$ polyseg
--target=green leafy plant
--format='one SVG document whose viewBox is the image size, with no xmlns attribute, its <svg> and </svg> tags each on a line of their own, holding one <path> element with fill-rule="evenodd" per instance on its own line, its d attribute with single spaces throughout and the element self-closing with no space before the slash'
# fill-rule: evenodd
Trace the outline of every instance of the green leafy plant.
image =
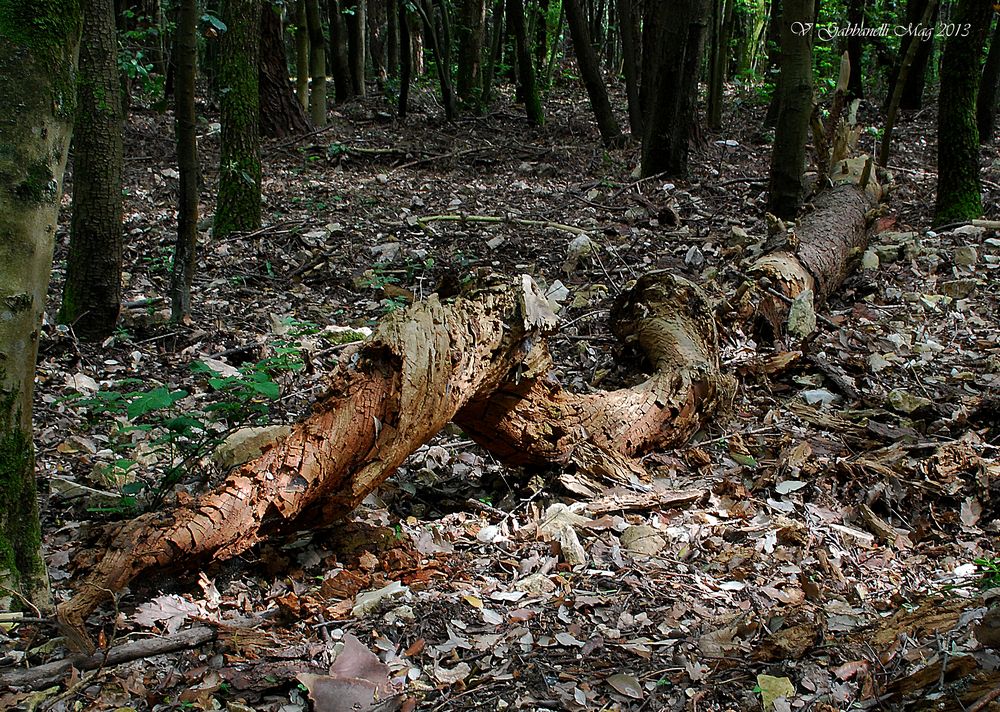
<svg viewBox="0 0 1000 712">
<path fill-rule="evenodd" d="M 1000 588 L 1000 557 L 988 558 L 976 558 L 974 562 L 980 571 L 980 577 L 978 583 L 982 589 L 987 589 Z"/>
</svg>

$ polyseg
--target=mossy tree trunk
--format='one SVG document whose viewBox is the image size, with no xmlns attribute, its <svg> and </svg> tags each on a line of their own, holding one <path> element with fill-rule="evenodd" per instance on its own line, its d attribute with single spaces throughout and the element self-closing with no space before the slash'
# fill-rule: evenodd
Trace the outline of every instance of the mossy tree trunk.
<svg viewBox="0 0 1000 712">
<path fill-rule="evenodd" d="M 76 335 L 84 340 L 100 340 L 114 332 L 120 310 L 122 262 L 122 224 L 123 114 L 117 59 L 117 41 L 113 0 L 83 0 L 83 39 L 80 50 L 77 89 L 78 104 L 73 143 L 73 201 L 69 251 L 66 276 L 58 319 L 62 323 L 71 325 Z"/>
<path fill-rule="evenodd" d="M 642 147 L 641 172 L 644 177 L 660 173 L 675 177 L 686 177 L 690 133 L 695 117 L 695 102 L 708 9 L 706 0 L 685 0 L 675 3 L 655 3 L 647 5 L 644 27 L 643 52 L 642 101 L 646 111 Z"/>
<path fill-rule="evenodd" d="M 977 218 L 982 215 L 982 205 L 979 158 L 979 138 L 976 120 L 976 107 L 980 78 L 981 55 L 993 12 L 991 3 L 980 0 L 959 0 L 952 19 L 957 26 L 968 24 L 971 28 L 968 37 L 954 36 L 946 42 L 942 60 L 938 123 L 938 180 L 934 222 L 938 225 Z"/>
<path fill-rule="evenodd" d="M 34 472 L 34 456 L 31 438 L 32 395 L 40 325 L 49 278 L 63 176 L 72 128 L 76 93 L 75 78 L 82 20 L 78 0 L 4 0 L 0 5 L 0 587 L 0 609 L 12 608 L 11 591 L 40 607 L 48 607 L 49 597 L 45 566 L 40 551 L 41 538 Z"/>
<path fill-rule="evenodd" d="M 515 44 L 517 64 L 518 82 L 525 105 L 528 123 L 532 126 L 540 126 L 544 124 L 544 114 L 536 80 L 535 72 L 528 43 L 527 29 L 525 21 L 523 0 L 506 0 L 506 15 L 509 32 L 513 36 Z"/>
<path fill-rule="evenodd" d="M 178 204 L 178 223 L 171 282 L 171 309 L 173 321 L 181 321 L 191 312 L 191 290 L 196 264 L 197 228 L 199 209 L 199 182 L 200 170 L 196 131 L 195 88 L 197 65 L 197 31 L 198 13 L 197 0 L 181 0 L 178 9 L 174 54 L 176 73 L 174 93 L 175 134 L 179 177 Z"/>
<path fill-rule="evenodd" d="M 810 34 L 798 34 L 792 31 L 793 23 L 809 23 L 813 21 L 814 0 L 782 0 L 781 39 L 781 66 L 779 107 L 770 167 L 770 188 L 768 210 L 778 217 L 786 219 L 794 218 L 801 204 L 803 177 L 810 116 L 812 109 L 812 48 Z"/>
<path fill-rule="evenodd" d="M 622 136 L 620 128 L 612 110 L 604 80 L 601 74 L 598 60 L 592 44 L 585 16 L 578 0 L 564 0 L 563 4 L 566 14 L 578 67 L 584 84 L 586 88 L 602 139 L 605 145 L 612 146 L 620 143 Z"/>
<path fill-rule="evenodd" d="M 261 224 L 261 167 L 258 119 L 259 111 L 258 60 L 260 32 L 261 0 L 224 0 L 223 5 L 223 18 L 228 28 L 222 38 L 219 73 L 222 134 L 218 197 L 214 225 L 214 237 L 224 237 L 234 232 L 253 230 Z"/>
</svg>

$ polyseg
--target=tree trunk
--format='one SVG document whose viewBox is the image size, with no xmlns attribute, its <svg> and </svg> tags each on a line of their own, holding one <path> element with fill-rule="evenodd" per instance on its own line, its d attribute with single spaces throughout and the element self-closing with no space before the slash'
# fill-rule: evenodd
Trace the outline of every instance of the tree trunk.
<svg viewBox="0 0 1000 712">
<path fill-rule="evenodd" d="M 901 57 L 896 77 L 886 111 L 886 120 L 879 152 L 878 164 L 883 167 L 887 166 L 895 123 L 910 72 L 915 59 L 921 48 L 921 44 L 915 41 L 909 43 L 905 52 Z M 925 7 L 923 16 L 919 20 L 922 26 L 928 27 L 931 19 L 937 11 L 937 0 L 928 0 Z"/>
<path fill-rule="evenodd" d="M 977 101 L 977 126 L 981 144 L 992 142 L 995 130 L 998 86 L 1000 82 L 1000 21 L 996 21 L 986 62 L 983 71 Z"/>
<path fill-rule="evenodd" d="M 461 0 L 458 29 L 458 59 L 457 92 L 459 100 L 467 106 L 480 107 L 482 98 L 481 72 L 485 18 L 485 0 Z"/>
<path fill-rule="evenodd" d="M 348 34 L 348 60 L 352 90 L 355 96 L 365 96 L 366 92 L 365 81 L 366 55 L 366 0 L 355 0 L 352 6 L 345 15 Z"/>
<path fill-rule="evenodd" d="M 926 39 L 907 34 L 901 39 L 899 53 L 900 62 L 894 68 L 889 83 L 890 89 L 889 96 L 894 92 L 898 77 L 902 81 L 899 108 L 906 110 L 919 110 L 922 106 L 922 101 L 925 84 L 926 69 L 933 51 L 934 41 L 933 36 Z M 935 0 L 909 0 L 906 9 L 906 24 L 921 22 L 928 5 L 934 5 L 929 21 L 923 24 L 924 27 L 933 27 L 941 5 Z M 901 63 L 911 44 L 916 44 L 916 49 L 907 74 L 904 78 L 899 77 Z"/>
<path fill-rule="evenodd" d="M 712 46 L 710 61 L 709 94 L 707 111 L 709 127 L 716 130 L 722 127 L 722 115 L 727 68 L 729 61 L 729 45 L 731 30 L 733 10 L 733 0 L 714 0 Z"/>
<path fill-rule="evenodd" d="M 765 126 L 772 127 L 776 125 L 780 108 L 781 86 L 781 77 L 780 70 L 782 45 L 782 33 L 781 29 L 782 5 L 783 0 L 771 0 L 766 36 L 767 58 L 767 77 L 773 80 L 773 89 L 764 122 Z"/>
<path fill-rule="evenodd" d="M 638 19 L 632 0 L 617 0 L 623 59 L 623 67 L 628 105 L 628 111 L 630 130 L 633 137 L 640 137 L 643 132 L 642 112 L 639 97 L 639 50 Z"/>
<path fill-rule="evenodd" d="M 644 177 L 661 173 L 673 177 L 686 177 L 690 132 L 694 121 L 697 83 L 707 11 L 707 0 L 685 0 L 675 3 L 654 3 L 648 6 L 643 45 L 643 102 L 647 109 L 645 117 L 641 164 L 641 172 Z"/>
<path fill-rule="evenodd" d="M 771 160 L 768 210 L 779 218 L 790 219 L 796 215 L 801 204 L 802 190 L 802 177 L 805 165 L 805 152 L 812 106 L 812 54 L 811 39 L 808 34 L 797 34 L 790 29 L 796 23 L 810 23 L 813 18 L 813 0 L 782 0 L 780 105 Z"/>
<path fill-rule="evenodd" d="M 281 21 L 275 8 L 268 3 L 262 8 L 259 71 L 260 112 L 259 121 L 261 135 L 271 138 L 280 138 L 308 132 L 310 128 L 309 119 L 299 103 L 289 78 Z"/>
<path fill-rule="evenodd" d="M 309 103 L 311 120 L 314 126 L 321 127 L 326 125 L 326 85 L 327 81 L 326 70 L 326 53 L 319 4 L 319 0 L 305 0 L 307 26 L 310 48 L 310 99 Z"/>
<path fill-rule="evenodd" d="M 257 229 L 261 223 L 261 165 L 258 121 L 259 111 L 258 62 L 260 32 L 261 0 L 223 0 L 223 18 L 228 28 L 222 38 L 219 73 L 220 93 L 221 147 L 218 196 L 214 224 L 214 236 L 221 239 L 233 233 Z"/>
<path fill-rule="evenodd" d="M 410 33 L 407 6 L 407 0 L 399 0 L 398 7 L 399 49 L 400 71 L 400 85 L 398 107 L 398 114 L 400 118 L 405 118 L 408 110 L 408 99 L 412 75 L 412 59 L 410 41 Z"/>
<path fill-rule="evenodd" d="M 367 12 L 367 22 L 369 42 L 369 55 L 374 75 L 381 89 L 387 75 L 385 63 L 386 59 L 385 42 L 386 10 L 386 0 L 372 0 L 368 3 Z"/>
<path fill-rule="evenodd" d="M 290 4 L 290 9 L 294 7 L 294 36 L 296 79 L 296 93 L 298 100 L 304 111 L 309 110 L 309 37 L 307 29 L 307 22 L 305 4 L 304 0 L 296 0 Z"/>
<path fill-rule="evenodd" d="M 864 72 L 862 64 L 863 54 L 863 39 L 860 35 L 852 34 L 847 38 L 846 47 L 850 62 L 850 74 L 847 95 L 848 101 L 864 98 L 864 89 L 863 80 Z M 859 27 L 864 23 L 866 0 L 849 0 L 848 7 L 848 21 L 852 24 Z"/>
<path fill-rule="evenodd" d="M 399 75 L 401 59 L 400 46 L 400 30 L 398 9 L 396 0 L 386 0 L 386 12 L 387 24 L 386 47 L 387 77 L 396 79 Z"/>
<path fill-rule="evenodd" d="M 122 225 L 123 115 L 117 60 L 117 43 L 113 0 L 84 0 L 82 4 L 84 23 L 79 62 L 77 121 L 74 134 L 73 183 L 73 207 L 66 277 L 58 320 L 72 326 L 75 334 L 84 340 L 100 340 L 112 334 L 118 321 L 121 297 L 122 251 Z"/>
<path fill-rule="evenodd" d="M 435 59 L 435 66 L 437 71 L 445 114 L 448 121 L 454 121 L 458 116 L 457 102 L 451 79 L 450 47 L 446 6 L 442 5 L 438 6 L 441 12 L 440 18 L 433 0 L 423 0 L 417 7 L 423 22 L 424 32 L 431 52 Z"/>
<path fill-rule="evenodd" d="M 614 146 L 621 142 L 622 136 L 620 128 L 612 110 L 607 91 L 587 28 L 586 18 L 580 7 L 579 0 L 563 0 L 578 66 L 591 103 L 603 143 L 607 146 Z"/>
<path fill-rule="evenodd" d="M 489 46 L 486 64 L 484 68 L 482 81 L 483 95 L 483 107 L 489 107 L 492 102 L 495 76 L 502 57 L 504 37 L 504 10 L 505 0 L 495 0 L 490 14 L 489 31 Z"/>
<path fill-rule="evenodd" d="M 506 0 L 506 15 L 509 31 L 514 37 L 517 62 L 518 82 L 525 105 L 528 123 L 532 126 L 540 126 L 544 124 L 544 115 L 541 100 L 536 81 L 535 73 L 528 44 L 527 31 L 525 24 L 523 0 Z"/>
<path fill-rule="evenodd" d="M 982 215 L 982 206 L 979 155 L 979 138 L 976 123 L 976 104 L 980 78 L 981 54 L 992 15 L 992 4 L 976 0 L 959 0 L 952 20 L 958 27 L 967 24 L 972 28 L 967 37 L 955 36 L 946 41 L 942 61 L 938 121 L 938 179 L 934 223 L 938 225 L 978 218 Z"/>
<path fill-rule="evenodd" d="M 0 252 L 0 588 L 0 608 L 22 607 L 22 601 L 13 597 L 16 592 L 33 605 L 47 610 L 50 603 L 45 565 L 40 552 L 41 537 L 36 493 L 32 439 L 32 397 L 38 343 L 52 260 L 53 242 L 58 216 L 64 169 L 72 130 L 74 86 L 81 25 L 80 2 L 41 3 L 24 0 L 5 0 L 0 6 L 0 147 L 0 232 L 3 248 Z"/>
<path fill-rule="evenodd" d="M 178 224 L 171 282 L 171 305 L 172 319 L 179 322 L 191 314 L 191 289 L 196 268 L 197 229 L 199 209 L 199 187 L 200 169 L 197 142 L 195 101 L 197 58 L 197 35 L 198 11 L 197 0 L 182 0 L 179 6 L 175 42 L 174 57 L 177 64 L 174 96 L 175 133 L 179 178 L 178 207 Z"/>
<path fill-rule="evenodd" d="M 335 102 L 340 104 L 355 96 L 351 79 L 351 72 L 348 49 L 348 28 L 341 5 L 340 0 L 328 0 L 331 53 L 334 64 L 334 69 L 333 73 L 335 89 Z"/>
</svg>

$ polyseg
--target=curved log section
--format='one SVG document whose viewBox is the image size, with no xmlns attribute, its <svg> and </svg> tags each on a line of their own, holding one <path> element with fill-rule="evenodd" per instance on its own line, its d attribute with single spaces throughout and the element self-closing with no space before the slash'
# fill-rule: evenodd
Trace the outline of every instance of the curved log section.
<svg viewBox="0 0 1000 712">
<path fill-rule="evenodd" d="M 551 359 L 542 346 L 526 359 L 520 378 L 507 380 L 494 391 L 477 394 L 457 413 L 455 421 L 472 438 L 504 462 L 521 465 L 572 464 L 583 472 L 619 482 L 633 482 L 644 474 L 641 467 L 630 458 L 655 448 L 674 446 L 684 442 L 733 395 L 735 382 L 720 372 L 717 333 L 712 309 L 702 291 L 689 281 L 661 271 L 645 275 L 615 303 L 611 317 L 612 331 L 625 342 L 634 344 L 647 357 L 655 373 L 635 387 L 591 394 L 574 394 L 563 389 L 551 376 Z"/>
</svg>

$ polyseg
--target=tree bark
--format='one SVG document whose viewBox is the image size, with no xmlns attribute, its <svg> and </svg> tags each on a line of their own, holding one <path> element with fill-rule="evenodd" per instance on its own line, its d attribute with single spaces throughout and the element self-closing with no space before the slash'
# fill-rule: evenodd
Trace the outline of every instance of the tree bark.
<svg viewBox="0 0 1000 712">
<path fill-rule="evenodd" d="M 261 41 L 259 63 L 259 92 L 260 96 L 259 123 L 261 135 L 271 138 L 282 138 L 308 132 L 310 128 L 309 119 L 297 99 L 288 74 L 285 47 L 280 18 L 275 8 L 268 3 L 262 8 L 261 27 Z"/>
<path fill-rule="evenodd" d="M 847 92 L 849 101 L 864 98 L 864 87 L 863 80 L 864 72 L 862 64 L 863 54 L 863 39 L 860 35 L 854 34 L 847 38 L 846 47 L 850 62 L 850 77 Z M 852 24 L 859 27 L 864 23 L 866 0 L 849 0 L 848 7 L 848 21 Z"/>
<path fill-rule="evenodd" d="M 485 0 L 461 0 L 458 29 L 458 59 L 457 92 L 460 101 L 469 106 L 479 107 L 482 99 L 481 75 L 485 18 Z"/>
<path fill-rule="evenodd" d="M 178 207 L 178 223 L 171 282 L 171 312 L 173 321 L 180 321 L 191 314 L 191 289 L 196 268 L 197 230 L 199 210 L 199 188 L 200 168 L 197 142 L 195 100 L 197 61 L 197 33 L 198 9 L 196 0 L 182 0 L 179 7 L 174 50 L 176 73 L 174 96 L 175 136 L 179 176 Z"/>
<path fill-rule="evenodd" d="M 621 142 L 622 134 L 613 112 L 595 52 L 590 40 L 585 16 L 580 7 L 579 0 L 563 0 L 577 63 L 590 100 L 603 143 L 607 146 L 614 146 Z"/>
<path fill-rule="evenodd" d="M 333 75 L 335 88 L 335 101 L 339 104 L 348 100 L 354 96 L 348 49 L 348 30 L 340 0 L 328 0 L 331 54 L 334 65 Z"/>
<path fill-rule="evenodd" d="M 810 117 L 812 112 L 812 54 L 811 39 L 808 34 L 796 34 L 791 28 L 795 22 L 810 23 L 813 18 L 813 0 L 782 0 L 780 103 L 771 160 L 768 210 L 779 218 L 790 219 L 796 215 L 801 204 L 803 175 Z"/>
<path fill-rule="evenodd" d="M 296 0 L 290 4 L 290 10 L 294 7 L 294 30 L 293 34 L 294 40 L 296 75 L 296 93 L 298 100 L 304 111 L 309 110 L 309 37 L 307 29 L 307 20 L 304 0 Z"/>
<path fill-rule="evenodd" d="M 398 104 L 398 114 L 400 118 L 405 118 L 407 113 L 409 92 L 412 78 L 412 61 L 409 24 L 406 0 L 399 0 L 398 8 L 399 49 L 400 71 L 400 86 Z"/>
<path fill-rule="evenodd" d="M 705 28 L 707 24 L 707 0 L 685 0 L 677 3 L 654 3 L 648 4 L 643 43 L 643 83 L 642 100 L 646 108 L 641 164 L 641 172 L 644 177 L 660 173 L 672 177 L 686 177 L 690 132 L 694 120 L 697 83 Z"/>
<path fill-rule="evenodd" d="M 424 0 L 417 6 L 423 21 L 424 31 L 429 47 L 435 59 L 435 63 L 442 95 L 442 102 L 447 120 L 454 121 L 458 115 L 457 101 L 452 83 L 450 55 L 450 41 L 448 28 L 447 7 L 442 4 L 436 4 L 431 0 Z"/>
<path fill-rule="evenodd" d="M 348 31 L 348 51 L 351 87 L 355 96 L 365 96 L 366 92 L 365 81 L 366 57 L 366 0 L 356 0 L 346 14 L 346 23 Z"/>
<path fill-rule="evenodd" d="M 66 277 L 58 320 L 72 326 L 75 334 L 84 340 L 100 340 L 112 334 L 118 321 L 121 297 L 122 251 L 122 176 L 124 152 L 122 134 L 124 118 L 117 62 L 117 43 L 113 0 L 86 0 L 82 3 L 84 21 L 79 63 L 77 120 L 74 133 L 73 206 Z"/>
<path fill-rule="evenodd" d="M 532 126 L 540 126 L 544 124 L 544 113 L 536 80 L 535 71 L 528 46 L 527 31 L 525 23 L 523 0 L 506 0 L 506 15 L 509 31 L 514 37 L 517 62 L 518 82 L 525 105 L 528 123 Z"/>
<path fill-rule="evenodd" d="M 967 37 L 954 36 L 946 42 L 942 59 L 938 122 L 938 179 L 934 223 L 938 225 L 977 218 L 982 215 L 982 206 L 979 155 L 979 138 L 976 123 L 976 102 L 981 74 L 980 67 L 983 46 L 993 12 L 992 4 L 975 0 L 959 0 L 952 21 L 959 26 L 967 24 L 972 28 Z"/>
<path fill-rule="evenodd" d="M 326 125 L 326 85 L 327 81 L 326 62 L 326 53 L 319 4 L 319 0 L 305 0 L 307 28 L 310 47 L 310 99 L 309 103 L 311 120 L 314 126 L 321 127 Z"/>
<path fill-rule="evenodd" d="M 933 50 L 934 37 L 925 39 L 907 34 L 900 40 L 899 61 L 893 69 L 889 81 L 890 90 L 887 96 L 891 97 L 895 91 L 896 85 L 901 83 L 900 90 L 899 108 L 905 110 L 919 110 L 922 106 L 923 93 L 925 85 L 926 69 Z M 933 27 L 941 5 L 935 0 L 908 0 L 906 7 L 906 25 L 922 23 L 924 27 Z M 904 58 L 912 44 L 915 48 L 906 77 L 901 76 L 900 69 Z M 928 22 L 923 22 L 924 15 L 930 5 L 933 5 Z"/>
<path fill-rule="evenodd" d="M 639 55 L 640 47 L 638 29 L 638 18 L 632 0 L 617 0 L 623 60 L 623 67 L 628 105 L 629 126 L 633 137 L 640 137 L 643 132 L 642 110 L 639 95 L 640 78 L 639 73 Z"/>
<path fill-rule="evenodd" d="M 261 164 L 258 120 L 259 112 L 258 62 L 261 12 L 261 0 L 223 0 L 223 16 L 228 30 L 223 34 L 219 69 L 221 121 L 221 148 L 218 195 L 214 224 L 214 237 L 221 238 L 237 232 L 257 229 L 261 223 Z"/>
<path fill-rule="evenodd" d="M 709 127 L 716 130 L 722 127 L 722 116 L 724 93 L 729 57 L 729 44 L 731 31 L 733 11 L 733 0 L 714 0 L 713 17 L 712 47 L 710 61 L 709 92 L 707 112 Z"/>
<path fill-rule="evenodd" d="M 998 86 L 1000 82 L 1000 21 L 996 21 L 990 42 L 990 46 L 982 76 L 977 101 L 977 126 L 981 144 L 992 142 L 995 130 Z"/>
<path fill-rule="evenodd" d="M 80 3 L 72 0 L 50 1 L 7 0 L 0 5 L 0 147 L 0 233 L 3 237 L 0 252 L 0 588 L 0 608 L 9 609 L 23 604 L 12 595 L 15 591 L 37 607 L 49 608 L 48 580 L 40 549 L 41 538 L 36 493 L 32 436 L 32 398 L 38 343 L 53 254 L 53 241 L 58 216 L 63 176 L 72 128 L 75 80 L 81 24 Z"/>
</svg>

